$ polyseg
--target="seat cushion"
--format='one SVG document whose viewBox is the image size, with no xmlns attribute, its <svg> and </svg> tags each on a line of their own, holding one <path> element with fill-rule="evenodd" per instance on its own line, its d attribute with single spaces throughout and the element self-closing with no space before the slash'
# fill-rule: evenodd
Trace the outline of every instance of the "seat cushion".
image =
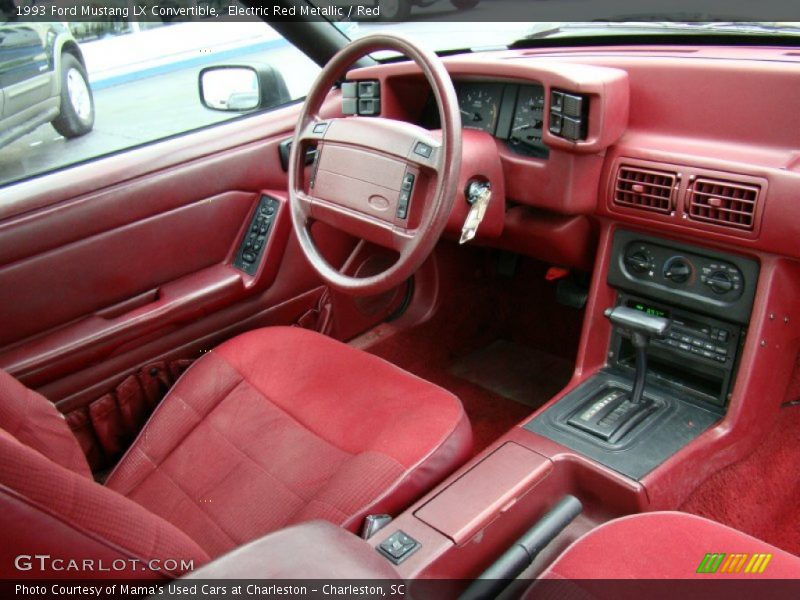
<svg viewBox="0 0 800 600">
<path fill-rule="evenodd" d="M 453 395 L 378 358 L 321 335 L 297 328 L 267 328 L 238 336 L 207 354 L 188 370 L 162 402 L 106 484 L 179 527 L 213 557 L 264 534 L 294 523 L 323 519 L 356 531 L 367 514 L 396 513 L 466 460 L 471 452 L 471 429 L 460 402 Z"/>
<path fill-rule="evenodd" d="M 194 567 L 199 567 L 208 561 L 208 555 L 182 531 L 132 501 L 117 494 L 78 472 L 68 469 L 0 428 L 0 528 L 4 540 L 0 547 L 0 578 L 69 578 L 86 576 L 86 571 L 64 567 L 69 560 L 87 560 L 102 561 L 107 570 L 93 571 L 94 578 L 118 577 L 125 578 L 173 578 Z M 52 561 L 31 561 L 29 569 L 15 569 L 15 560 L 19 555 L 52 557 Z M 158 561 L 155 569 L 146 568 L 152 560 Z"/>
<path fill-rule="evenodd" d="M 800 577 L 800 558 L 783 551 L 748 535 L 711 520 L 681 512 L 651 512 L 620 518 L 593 529 L 569 546 L 541 577 L 576 580 L 597 579 L 624 579 L 753 578 L 791 579 Z M 713 561 L 717 568 L 709 568 L 714 573 L 698 572 L 702 563 L 709 564 Z M 705 559 L 707 554 L 726 554 L 722 557 Z M 765 568 L 754 575 L 753 571 L 756 564 Z M 772 558 L 754 556 L 769 554 Z"/>
</svg>

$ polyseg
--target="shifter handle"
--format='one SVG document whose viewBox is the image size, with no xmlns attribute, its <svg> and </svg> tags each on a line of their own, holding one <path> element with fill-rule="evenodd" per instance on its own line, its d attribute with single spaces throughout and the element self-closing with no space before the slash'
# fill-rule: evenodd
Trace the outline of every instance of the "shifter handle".
<svg viewBox="0 0 800 600">
<path fill-rule="evenodd" d="M 620 329 L 629 336 L 636 352 L 635 377 L 630 399 L 630 403 L 637 404 L 643 401 L 647 367 L 647 349 L 650 339 L 655 338 L 659 339 L 665 337 L 672 325 L 672 320 L 660 317 L 653 316 L 631 308 L 622 306 L 606 309 L 604 314 L 614 326 Z"/>
<path fill-rule="evenodd" d="M 605 315 L 615 327 L 625 330 L 630 333 L 635 345 L 641 340 L 645 345 L 650 338 L 655 338 L 659 339 L 665 337 L 672 325 L 672 321 L 669 319 L 653 316 L 631 308 L 622 306 L 606 309 Z"/>
</svg>

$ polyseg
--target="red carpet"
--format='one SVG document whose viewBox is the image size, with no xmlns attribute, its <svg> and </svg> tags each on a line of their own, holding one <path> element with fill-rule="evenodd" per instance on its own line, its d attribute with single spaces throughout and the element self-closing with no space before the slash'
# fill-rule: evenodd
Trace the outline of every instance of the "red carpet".
<svg viewBox="0 0 800 600">
<path fill-rule="evenodd" d="M 560 305 L 555 301 L 555 285 L 544 280 L 545 267 L 532 261 L 524 261 L 513 279 L 493 273 L 490 260 L 483 260 L 491 254 L 478 249 L 454 248 L 460 255 L 445 266 L 448 272 L 442 279 L 449 284 L 433 317 L 421 324 L 360 345 L 364 349 L 448 390 L 460 398 L 473 426 L 476 453 L 480 451 L 548 400 L 568 382 L 574 361 L 583 313 Z M 506 377 L 514 370 L 507 355 L 509 348 L 520 348 L 518 363 L 524 363 L 524 376 Z M 485 357 L 486 361 L 467 376 L 462 373 L 464 366 Z M 519 398 L 524 404 L 509 398 Z"/>
<path fill-rule="evenodd" d="M 710 518 L 745 532 L 794 554 L 800 555 L 800 406 L 787 406 L 781 412 L 780 420 L 763 442 L 749 457 L 720 471 L 701 484 L 683 505 L 681 510 Z"/>
<path fill-rule="evenodd" d="M 532 412 L 532 408 L 505 398 L 489 391 L 477 385 L 449 374 L 445 369 L 430 368 L 421 370 L 418 375 L 454 393 L 462 402 L 472 425 L 473 430 L 475 454 L 479 452 Z"/>
<path fill-rule="evenodd" d="M 551 354 L 528 346 L 503 339 L 499 339 L 491 344 L 455 361 L 449 370 L 454 376 L 471 382 L 485 389 L 503 397 L 534 408 L 539 407 L 559 392 L 571 376 L 574 366 L 572 361 Z"/>
</svg>

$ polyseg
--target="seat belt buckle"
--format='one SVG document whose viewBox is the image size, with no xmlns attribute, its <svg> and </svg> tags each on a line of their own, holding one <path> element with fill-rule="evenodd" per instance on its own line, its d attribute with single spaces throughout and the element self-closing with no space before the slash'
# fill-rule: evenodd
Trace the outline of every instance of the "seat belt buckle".
<svg viewBox="0 0 800 600">
<path fill-rule="evenodd" d="M 392 521 L 392 516 L 387 514 L 379 514 L 377 515 L 370 515 L 366 516 L 361 530 L 361 534 L 362 539 L 367 540 L 371 538 L 376 533 L 387 525 Z"/>
</svg>

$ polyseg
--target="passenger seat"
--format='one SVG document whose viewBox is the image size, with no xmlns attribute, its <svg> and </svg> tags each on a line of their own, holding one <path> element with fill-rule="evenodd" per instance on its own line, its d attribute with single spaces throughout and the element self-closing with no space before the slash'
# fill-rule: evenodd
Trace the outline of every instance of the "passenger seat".
<svg viewBox="0 0 800 600">
<path fill-rule="evenodd" d="M 649 512 L 623 517 L 604 524 L 592 530 L 577 540 L 560 555 L 540 577 L 547 579 L 585 580 L 590 579 L 715 579 L 726 578 L 765 579 L 800 579 L 800 558 L 739 531 L 711 520 L 682 512 Z M 531 590 L 535 596 L 535 584 Z"/>
</svg>

